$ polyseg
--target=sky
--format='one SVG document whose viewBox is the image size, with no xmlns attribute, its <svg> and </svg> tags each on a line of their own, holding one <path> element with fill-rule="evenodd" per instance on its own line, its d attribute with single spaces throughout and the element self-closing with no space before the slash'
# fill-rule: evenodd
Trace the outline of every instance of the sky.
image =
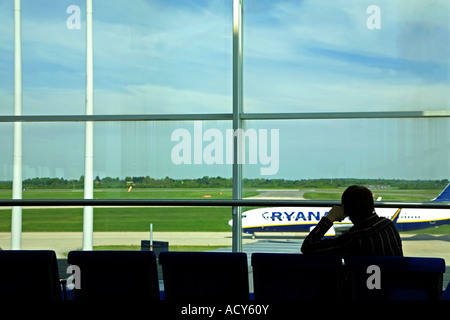
<svg viewBox="0 0 450 320">
<path fill-rule="evenodd" d="M 387 1 L 245 0 L 244 12 L 244 112 L 352 112 L 450 110 L 450 2 L 443 0 Z M 94 0 L 94 114 L 230 113 L 232 109 L 232 0 L 133 0 L 132 4 L 118 0 Z M 244 129 L 256 132 L 256 163 L 244 165 L 244 176 L 252 178 L 284 178 L 288 179 L 333 178 L 449 179 L 450 124 L 444 119 L 380 119 L 248 121 Z M 85 113 L 85 0 L 22 0 L 23 115 L 79 115 Z M 209 176 L 231 177 L 231 165 L 226 163 L 226 130 L 230 128 L 230 122 L 214 121 L 202 124 L 201 137 L 213 133 L 214 140 L 198 140 L 198 122 L 99 123 L 95 125 L 94 175 L 115 177 L 142 176 L 183 178 Z M 25 123 L 23 128 L 24 178 L 49 176 L 77 178 L 84 174 L 84 124 L 74 123 Z M 14 114 L 13 99 L 13 0 L 0 2 L 0 116 Z M 0 180 L 12 180 L 12 123 L 0 123 L 1 147 L 4 151 L 0 156 Z M 173 150 L 190 144 L 191 163 L 175 164 Z M 80 28 L 68 28 L 67 23 L 75 23 L 73 12 L 66 12 L 72 4 L 80 8 Z M 214 159 L 225 163 L 205 164 L 206 153 L 215 147 Z M 277 143 L 264 144 L 264 132 L 269 140 L 278 134 Z M 202 152 L 201 163 L 194 163 L 194 150 Z M 274 153 L 269 164 L 261 146 Z M 174 132 L 190 133 L 177 140 L 172 139 Z M 366 10 L 375 3 L 378 16 Z M 270 175 L 262 173 L 270 167 Z"/>
</svg>

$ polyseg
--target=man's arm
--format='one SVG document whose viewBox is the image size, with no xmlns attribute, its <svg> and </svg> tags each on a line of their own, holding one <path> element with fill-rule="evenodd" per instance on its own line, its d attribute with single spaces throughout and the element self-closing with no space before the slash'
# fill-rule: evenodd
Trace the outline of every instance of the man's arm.
<svg viewBox="0 0 450 320">
<path fill-rule="evenodd" d="M 334 239 L 322 239 L 327 231 L 332 227 L 334 221 L 342 221 L 346 216 L 342 207 L 340 206 L 333 206 L 329 213 L 321 219 L 317 225 L 304 240 L 301 249 L 302 253 L 306 254 L 311 253 L 332 253 L 338 249 L 338 242 Z"/>
</svg>

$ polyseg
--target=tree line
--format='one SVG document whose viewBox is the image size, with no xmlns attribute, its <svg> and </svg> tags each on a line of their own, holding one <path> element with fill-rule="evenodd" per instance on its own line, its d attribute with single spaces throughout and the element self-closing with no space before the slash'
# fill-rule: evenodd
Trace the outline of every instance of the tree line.
<svg viewBox="0 0 450 320">
<path fill-rule="evenodd" d="M 300 179 L 296 180 L 282 179 L 269 179 L 263 178 L 247 179 L 247 178 L 242 180 L 244 188 L 256 188 L 260 189 L 269 188 L 305 189 L 316 188 L 320 189 L 327 188 L 344 188 L 350 185 L 356 184 L 368 186 L 374 189 L 426 189 L 431 190 L 442 189 L 449 184 L 449 179 L 435 180 L 412 180 L 390 179 L 353 179 L 349 178 L 335 179 Z M 216 177 L 211 177 L 205 176 L 200 178 L 184 179 L 176 179 L 168 177 L 157 179 L 149 176 L 129 177 L 125 177 L 124 179 L 108 177 L 101 178 L 98 176 L 93 180 L 94 188 L 128 188 L 131 186 L 134 188 L 232 188 L 232 178 Z M 84 175 L 78 179 L 50 178 L 31 178 L 23 181 L 23 189 L 84 189 Z M 0 183 L 0 189 L 12 189 L 12 181 L 4 181 Z"/>
</svg>

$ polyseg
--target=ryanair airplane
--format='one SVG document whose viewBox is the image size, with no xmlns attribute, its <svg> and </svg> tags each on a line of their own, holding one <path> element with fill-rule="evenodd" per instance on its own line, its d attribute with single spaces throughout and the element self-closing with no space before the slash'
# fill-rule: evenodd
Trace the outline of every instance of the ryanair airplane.
<svg viewBox="0 0 450 320">
<path fill-rule="evenodd" d="M 330 208 L 320 207 L 277 207 L 273 208 L 260 208 L 247 211 L 242 214 L 242 228 L 244 233 L 251 234 L 255 239 L 255 232 L 308 232 L 313 229 L 323 216 L 325 216 Z M 377 208 L 376 213 L 380 216 L 393 220 L 399 231 L 406 231 L 417 230 L 445 224 L 450 224 L 450 209 L 426 208 Z M 348 217 L 340 222 L 335 222 L 333 226 L 325 236 L 333 236 L 340 232 L 347 230 L 353 225 Z M 440 195 L 430 202 L 450 202 L 450 183 L 441 193 Z M 232 220 L 228 223 L 232 226 Z"/>
</svg>

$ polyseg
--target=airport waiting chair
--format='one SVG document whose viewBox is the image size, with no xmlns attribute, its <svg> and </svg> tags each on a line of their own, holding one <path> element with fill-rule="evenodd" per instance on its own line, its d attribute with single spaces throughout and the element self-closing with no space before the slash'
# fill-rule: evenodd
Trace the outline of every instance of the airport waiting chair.
<svg viewBox="0 0 450 320">
<path fill-rule="evenodd" d="M 77 286 L 77 277 L 75 277 L 75 286 L 73 290 L 75 294 L 75 300 L 87 301 L 100 300 L 141 301 L 160 300 L 159 284 L 157 271 L 156 257 L 154 251 L 70 251 L 68 257 L 68 264 L 78 266 L 80 274 L 79 276 L 80 282 Z"/>
<path fill-rule="evenodd" d="M 172 301 L 177 300 L 200 301 L 245 301 L 249 300 L 248 268 L 247 253 L 195 252 L 160 252 L 159 261 L 162 267 L 164 286 L 165 299 Z"/>
<path fill-rule="evenodd" d="M 441 297 L 441 300 L 450 300 L 450 281 L 447 285 L 447 286 Z"/>
<path fill-rule="evenodd" d="M 0 250 L 0 301 L 8 300 L 23 301 L 57 301 L 62 300 L 62 291 L 60 283 L 57 261 L 55 252 L 50 250 Z"/>
<path fill-rule="evenodd" d="M 279 253 L 253 253 L 251 259 L 253 274 L 254 296 L 254 300 L 281 301 L 295 300 L 299 301 L 308 300 L 329 299 L 336 301 L 342 298 L 345 291 L 343 285 L 343 280 L 342 257 L 331 255 L 314 255 Z"/>
<path fill-rule="evenodd" d="M 438 300 L 442 297 L 443 276 L 445 269 L 445 260 L 440 258 L 401 257 L 395 256 L 352 256 L 345 259 L 345 263 L 348 274 L 351 299 L 356 300 Z"/>
</svg>

